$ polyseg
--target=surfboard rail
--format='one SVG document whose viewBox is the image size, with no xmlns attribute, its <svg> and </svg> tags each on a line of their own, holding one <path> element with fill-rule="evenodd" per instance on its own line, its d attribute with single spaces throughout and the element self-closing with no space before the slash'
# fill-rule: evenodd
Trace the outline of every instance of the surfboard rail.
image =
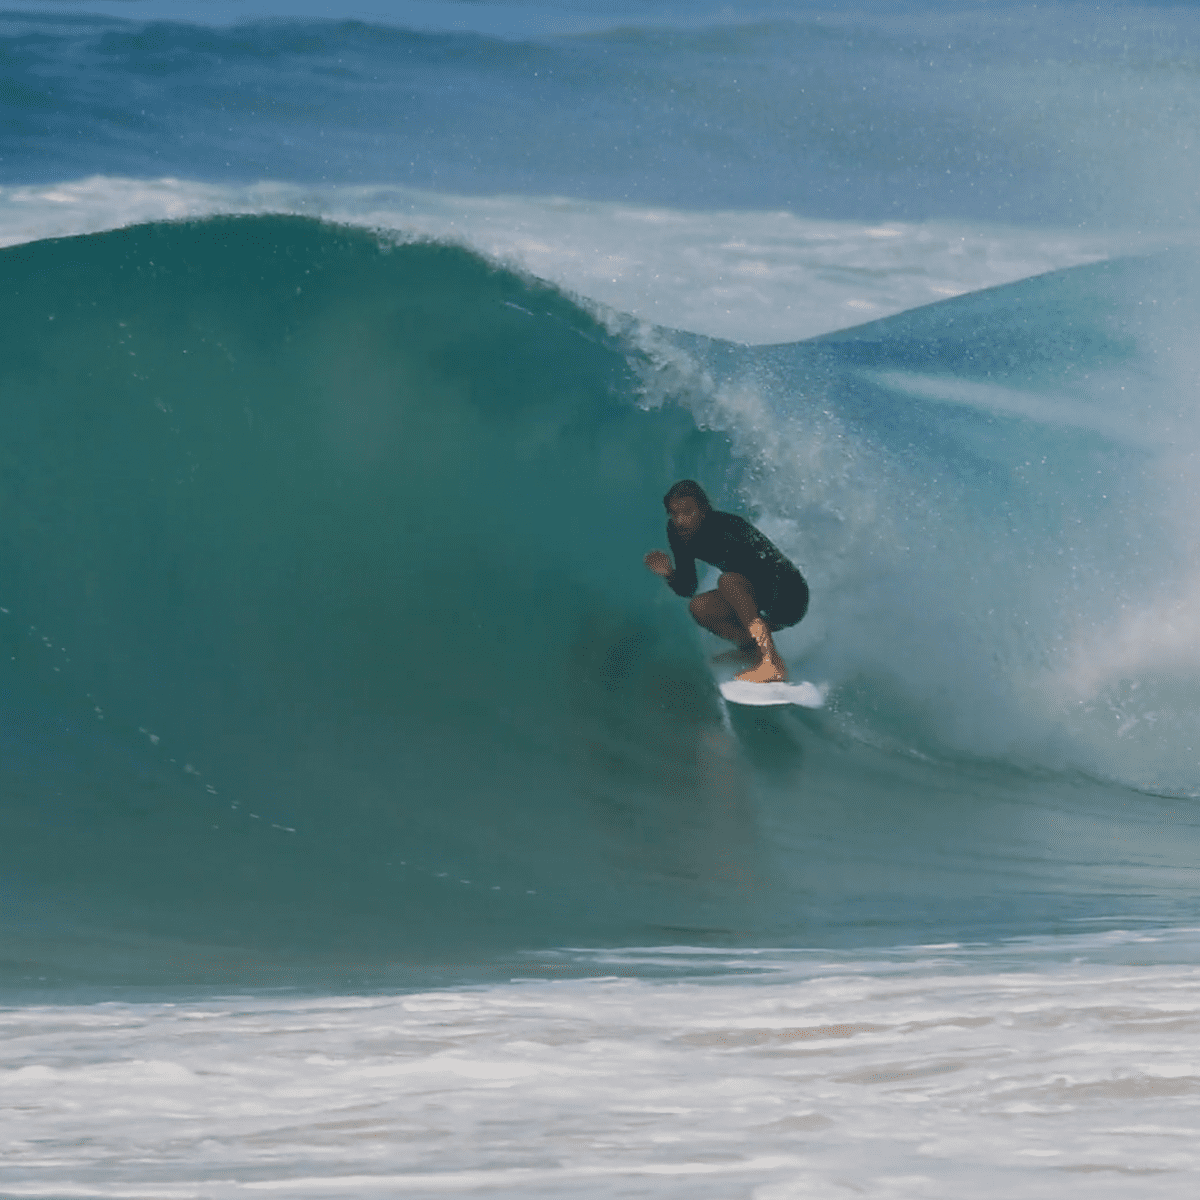
<svg viewBox="0 0 1200 1200">
<path fill-rule="evenodd" d="M 808 681 L 759 683 L 735 679 L 719 682 L 719 689 L 726 701 L 736 704 L 754 706 L 785 705 L 789 704 L 807 708 L 819 708 L 823 706 L 827 688 Z"/>
</svg>

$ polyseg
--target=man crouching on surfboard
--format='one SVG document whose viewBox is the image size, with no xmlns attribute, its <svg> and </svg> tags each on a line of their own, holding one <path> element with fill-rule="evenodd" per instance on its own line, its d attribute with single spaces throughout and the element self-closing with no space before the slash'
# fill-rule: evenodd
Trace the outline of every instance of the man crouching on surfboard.
<svg viewBox="0 0 1200 1200">
<path fill-rule="evenodd" d="M 809 589 L 799 570 L 763 534 L 738 515 L 714 510 L 700 485 L 689 479 L 676 482 L 663 497 L 669 516 L 666 533 L 676 562 L 673 570 L 668 554 L 654 549 L 644 556 L 646 566 L 665 579 L 676 595 L 692 598 L 689 610 L 699 625 L 759 656 L 759 665 L 738 675 L 737 679 L 754 682 L 769 682 L 787 679 L 786 667 L 773 642 L 771 633 L 800 622 L 808 607 Z M 694 596 L 698 583 L 695 562 L 697 558 L 722 570 L 716 589 Z"/>
</svg>

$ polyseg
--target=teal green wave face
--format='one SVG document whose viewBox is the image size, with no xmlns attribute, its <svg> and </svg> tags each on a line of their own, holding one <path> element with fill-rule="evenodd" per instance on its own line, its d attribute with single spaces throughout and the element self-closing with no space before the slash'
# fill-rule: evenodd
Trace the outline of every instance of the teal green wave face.
<svg viewBox="0 0 1200 1200">
<path fill-rule="evenodd" d="M 1194 826 L 1145 796 L 1060 766 L 1099 729 L 1105 752 L 1176 766 L 1194 690 L 1185 672 L 1157 679 L 1119 655 L 1104 669 L 1145 675 L 1140 691 L 1113 692 L 1094 653 L 1096 709 L 1111 700 L 1123 734 L 1085 714 L 1054 725 L 1049 693 L 1063 682 L 1065 633 L 1111 613 L 1106 583 L 1169 576 L 1169 525 L 1120 558 L 1126 528 L 1149 529 L 1171 481 L 1154 475 L 1158 444 L 1186 433 L 1173 393 L 1145 384 L 1188 315 L 1189 260 L 1107 264 L 983 293 L 805 344 L 757 348 L 606 325 L 562 293 L 445 244 L 387 245 L 371 234 L 298 218 L 262 217 L 147 226 L 9 249 L 0 254 L 0 915 L 7 947 L 0 982 L 36 977 L 108 982 L 424 980 L 463 976 L 522 948 L 591 944 L 887 944 L 1049 932 L 1064 920 L 1194 919 Z M 717 507 L 768 517 L 813 584 L 813 611 L 781 646 L 798 674 L 834 685 L 821 712 L 725 710 L 687 606 L 641 563 L 666 537 L 662 493 L 680 477 L 701 480 Z M 1161 304 L 1138 315 L 1136 298 L 1152 289 Z"/>
<path fill-rule="evenodd" d="M 0 594 L 9 613 L 5 647 L 17 666 L 15 711 L 43 713 L 22 754 L 68 763 L 63 794 L 22 800 L 9 851 L 39 887 L 107 897 L 133 920 L 241 939 L 260 925 L 304 945 L 372 935 L 401 947 L 477 940 L 611 921 L 599 892 L 580 899 L 604 874 L 604 810 L 614 793 L 703 791 L 695 734 L 656 727 L 664 703 L 718 724 L 720 711 L 691 650 L 686 613 L 664 623 L 639 558 L 661 529 L 661 492 L 676 463 L 724 471 L 726 445 L 677 409 L 639 409 L 628 361 L 599 324 L 566 298 L 451 246 L 385 246 L 372 236 L 301 219 L 262 218 L 143 227 L 5 251 L 3 512 Z M 542 893 L 555 878 L 577 898 L 546 910 L 505 912 L 507 898 Z M 670 747 L 641 762 L 621 745 L 646 731 Z M 620 787 L 597 780 L 596 761 L 625 755 Z M 26 624 L 44 632 L 63 660 L 49 665 Z M 441 878 L 472 879 L 447 898 Z M 412 887 L 434 890 L 413 909 Z"/>
</svg>

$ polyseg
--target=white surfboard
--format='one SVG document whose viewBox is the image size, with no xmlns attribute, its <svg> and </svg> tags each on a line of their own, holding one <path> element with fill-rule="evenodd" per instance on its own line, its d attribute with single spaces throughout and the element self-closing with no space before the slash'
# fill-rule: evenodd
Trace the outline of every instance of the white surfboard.
<svg viewBox="0 0 1200 1200">
<path fill-rule="evenodd" d="M 819 708 L 824 704 L 825 689 L 807 681 L 758 683 L 734 679 L 718 683 L 720 692 L 727 701 L 735 704 L 757 706 L 780 705 L 796 705 L 808 708 Z"/>
</svg>

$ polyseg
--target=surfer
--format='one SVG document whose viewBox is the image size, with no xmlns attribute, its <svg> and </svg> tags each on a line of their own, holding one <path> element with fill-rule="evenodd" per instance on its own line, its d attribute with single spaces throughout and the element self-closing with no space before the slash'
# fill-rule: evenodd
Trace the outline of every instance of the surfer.
<svg viewBox="0 0 1200 1200">
<path fill-rule="evenodd" d="M 786 667 L 774 644 L 771 633 L 799 622 L 807 612 L 809 589 L 799 570 L 764 535 L 739 515 L 713 510 L 704 490 L 693 479 L 676 482 L 663 497 L 669 516 L 667 535 L 676 563 L 662 550 L 652 550 L 643 558 L 646 566 L 664 579 L 676 594 L 692 598 L 688 608 L 699 625 L 759 656 L 758 665 L 736 676 L 743 681 L 768 682 L 787 679 Z M 716 589 L 694 596 L 698 583 L 695 562 L 697 558 L 722 570 Z"/>
</svg>

